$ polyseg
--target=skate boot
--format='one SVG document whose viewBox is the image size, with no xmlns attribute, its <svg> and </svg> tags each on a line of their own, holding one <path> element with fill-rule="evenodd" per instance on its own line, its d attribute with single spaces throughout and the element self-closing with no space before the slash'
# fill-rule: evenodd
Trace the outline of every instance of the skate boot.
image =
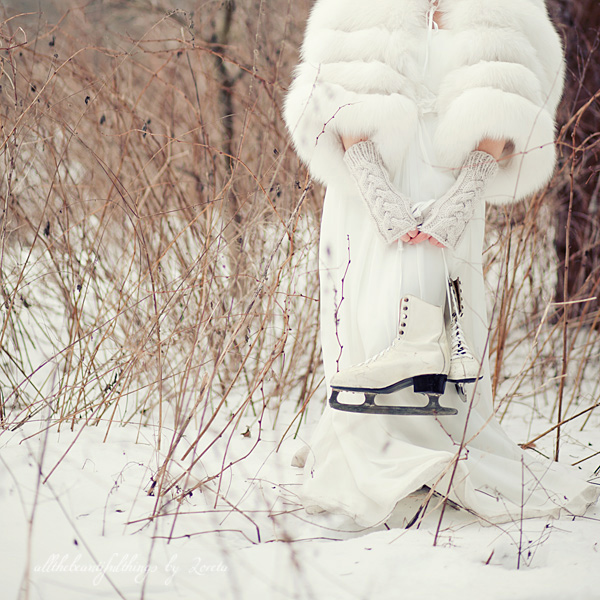
<svg viewBox="0 0 600 600">
<path fill-rule="evenodd" d="M 400 309 L 400 323 L 398 335 L 388 348 L 367 361 L 336 373 L 330 381 L 332 392 L 329 402 L 332 407 L 338 410 L 375 414 L 416 415 L 448 415 L 457 413 L 456 409 L 440 406 L 438 399 L 444 392 L 450 364 L 450 355 L 444 321 L 443 308 L 429 304 L 413 296 L 407 295 L 402 299 Z M 412 386 L 417 393 L 426 394 L 430 400 L 426 407 L 377 405 L 374 397 L 383 394 L 388 394 Z M 365 402 L 361 405 L 341 403 L 336 399 L 341 391 L 365 393 Z"/>
<path fill-rule="evenodd" d="M 467 344 L 460 320 L 463 313 L 460 279 L 448 281 L 449 291 L 449 317 L 448 334 L 450 339 L 451 357 L 450 367 L 448 375 L 448 381 L 455 383 L 461 399 L 467 400 L 463 384 L 474 382 L 483 376 L 480 363 L 474 356 Z"/>
</svg>

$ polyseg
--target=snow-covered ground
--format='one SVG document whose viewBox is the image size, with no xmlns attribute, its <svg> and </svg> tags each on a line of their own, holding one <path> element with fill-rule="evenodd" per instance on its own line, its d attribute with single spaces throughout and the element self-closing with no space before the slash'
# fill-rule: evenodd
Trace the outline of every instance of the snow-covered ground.
<svg viewBox="0 0 600 600">
<path fill-rule="evenodd" d="M 19 207 L 1 240 L 0 402 L 6 418 L 0 424 L 0 600 L 164 599 L 414 599 L 600 599 L 600 507 L 592 507 L 584 517 L 484 525 L 467 513 L 448 507 L 439 527 L 440 510 L 429 513 L 419 527 L 405 528 L 425 497 L 420 491 L 402 503 L 386 525 L 364 531 L 342 516 L 306 514 L 298 500 L 302 472 L 291 466 L 293 455 L 310 439 L 323 407 L 324 389 L 315 392 L 301 426 L 297 428 L 295 401 L 307 399 L 319 382 L 317 331 L 318 294 L 317 257 L 318 210 L 292 211 L 284 228 L 280 227 L 287 203 L 266 198 L 276 217 L 254 205 L 239 251 L 226 249 L 227 212 L 220 214 L 221 189 L 213 190 L 207 182 L 230 179 L 229 166 L 200 182 L 201 171 L 187 173 L 198 157 L 187 154 L 188 136 L 199 124 L 194 106 L 199 85 L 189 80 L 190 103 L 178 70 L 169 79 L 161 47 L 131 42 L 135 34 L 157 40 L 168 23 L 160 6 L 147 23 L 135 2 L 129 14 L 105 10 L 111 31 L 124 33 L 111 48 L 135 58 L 133 71 L 127 59 L 103 72 L 96 62 L 104 57 L 78 48 L 70 61 L 67 40 L 80 38 L 89 18 L 92 45 L 101 31 L 99 3 L 90 3 L 89 17 L 77 7 L 62 19 L 61 3 L 13 0 L 2 3 L 6 13 L 28 11 L 32 22 L 14 19 L 14 43 L 33 40 L 41 78 L 35 91 L 33 66 L 10 78 L 20 48 L 7 48 L 6 93 L 14 94 L 22 84 L 23 117 L 16 120 L 10 168 L 2 175 Z M 486 266 L 491 315 L 502 290 L 511 290 L 505 307 L 515 313 L 503 326 L 515 337 L 501 362 L 511 410 L 501 410 L 503 425 L 516 442 L 528 442 L 551 427 L 563 345 L 543 307 L 551 305 L 556 287 L 553 222 L 549 204 L 533 242 L 511 222 L 513 254 L 504 254 L 504 233 L 492 234 Z M 597 331 L 590 329 L 570 349 L 566 393 L 568 416 L 595 404 L 600 396 Z M 600 411 L 563 426 L 560 459 L 600 485 Z M 298 199 L 300 188 L 289 163 L 271 164 L 266 154 L 282 155 L 280 132 L 245 141 L 250 152 L 261 155 L 261 187 L 268 178 Z M 120 185 L 143 209 L 132 227 L 110 212 L 126 209 L 114 200 L 114 176 L 104 179 L 107 165 L 119 174 Z M 206 424 L 191 400 L 197 394 L 210 413 L 221 400 L 225 407 L 196 445 L 195 438 Z M 170 49 L 176 36 L 196 35 L 180 1 L 174 30 L 165 30 Z M 177 128 L 161 115 L 166 89 L 169 98 L 182 97 Z M 33 110 L 29 104 L 44 88 L 58 113 Z M 254 112 L 260 120 L 243 126 L 262 128 L 278 92 Z M 131 144 L 146 148 L 135 161 L 114 141 L 131 137 Z M 553 432 L 528 451 L 553 456 Z M 93 160 L 68 145 L 77 138 L 98 149 Z M 251 397 L 259 413 L 230 418 Z M 271 24 L 250 19 L 253 40 Z M 253 246 L 241 274 L 234 260 Z M 223 117 L 220 112 L 205 114 L 208 130 Z M 42 28 L 48 17 L 73 29 Z M 162 200 L 154 207 L 145 205 L 151 189 Z M 120 130 L 117 116 L 131 113 L 131 120 Z M 308 2 L 296 3 L 292 12 L 308 12 Z M 192 418 L 180 441 L 182 416 Z M 170 141 L 158 153 L 155 146 L 163 136 Z M 143 64 L 143 52 L 161 62 Z M 199 393 L 205 374 L 209 393 Z M 284 36 L 274 28 L 277 49 Z M 151 114 L 153 133 L 145 138 Z M 259 408 L 284 398 L 282 405 Z M 101 42 L 110 50 L 112 35 Z M 74 60 L 89 54 L 91 63 Z M 278 282 L 268 294 L 265 284 Z M 42 46 L 50 52 L 44 64 Z"/>
<path fill-rule="evenodd" d="M 16 256 L 14 269 L 5 257 L 5 279 L 13 283 L 19 300 L 12 308 L 14 336 L 7 338 L 23 372 L 5 357 L 0 392 L 8 400 L 6 419 L 0 432 L 0 600 L 141 599 L 314 599 L 429 598 L 600 599 L 597 569 L 600 559 L 600 508 L 594 506 L 583 518 L 554 520 L 539 519 L 493 526 L 481 524 L 472 515 L 447 507 L 435 546 L 440 510 L 429 513 L 419 527 L 405 528 L 425 497 L 420 491 L 401 504 L 385 526 L 362 531 L 343 516 L 306 514 L 298 500 L 302 471 L 291 466 L 293 456 L 310 438 L 322 410 L 325 391 L 321 388 L 312 398 L 301 426 L 297 427 L 295 399 L 305 397 L 298 388 L 288 401 L 260 410 L 262 394 L 271 402 L 268 386 L 277 384 L 277 374 L 268 373 L 253 408 L 227 426 L 232 413 L 220 414 L 196 445 L 198 431 L 206 425 L 186 402 L 190 392 L 166 396 L 160 409 L 151 396 L 156 388 L 142 382 L 109 397 L 121 355 L 131 336 L 129 325 L 100 337 L 100 329 L 119 316 L 121 287 L 107 288 L 108 276 L 93 281 L 99 288 L 78 301 L 78 327 L 89 330 L 89 347 L 82 349 L 81 365 L 94 356 L 96 368 L 69 369 L 66 350 L 72 346 L 63 298 L 38 282 L 52 272 L 42 257 L 32 256 L 25 270 L 23 256 Z M 506 391 L 497 397 L 512 397 L 508 412 L 502 406 L 503 425 L 515 441 L 523 443 L 548 430 L 557 419 L 552 413 L 557 387 L 557 360 L 552 345 L 534 345 L 530 337 L 512 346 L 518 350 L 504 365 Z M 580 470 L 582 477 L 600 483 L 600 414 L 597 410 L 562 427 L 560 462 Z M 593 341 L 574 346 L 565 398 L 574 401 L 567 414 L 573 415 L 598 401 L 597 370 Z M 298 267 L 286 285 L 286 299 L 295 298 L 307 287 L 302 274 L 311 272 L 310 259 Z M 186 377 L 178 371 L 186 350 L 175 346 L 169 353 L 174 382 Z M 553 456 L 554 433 L 539 440 L 531 451 Z M 230 412 L 243 405 L 249 390 L 233 390 L 227 399 Z M 113 263 L 80 253 L 80 260 L 108 273 Z M 530 360 L 538 361 L 537 383 L 512 384 L 531 371 Z M 181 413 L 192 418 L 181 440 Z M 261 366 L 272 348 L 265 343 L 264 356 L 252 357 Z M 577 376 L 587 391 L 570 385 Z M 159 495 L 157 481 L 172 489 Z M 58 425 L 62 408 L 69 418 Z M 181 411 L 177 428 L 172 411 Z M 216 388 L 209 402 L 221 399 Z M 139 277 L 130 275 L 134 291 Z M 292 361 L 289 353 L 281 353 L 282 360 Z M 302 329 L 297 323 L 290 339 Z M 286 320 L 273 327 L 281 331 Z"/>
<path fill-rule="evenodd" d="M 440 512 L 430 514 L 418 529 L 403 529 L 423 498 L 417 492 L 384 527 L 361 531 L 341 516 L 305 514 L 296 498 L 302 472 L 291 466 L 291 459 L 318 420 L 320 404 L 310 405 L 307 424 L 300 428 L 301 439 L 290 434 L 276 451 L 291 415 L 264 413 L 261 432 L 258 422 L 248 421 L 250 435 L 240 435 L 247 428 L 241 426 L 230 440 L 218 440 L 228 446 L 228 462 L 252 452 L 218 478 L 189 494 L 182 503 L 174 500 L 176 493 L 159 498 L 149 493 L 164 456 L 156 450 L 158 431 L 151 426 L 112 426 L 107 436 L 107 426 L 51 427 L 44 431 L 45 422 L 32 420 L 0 435 L 0 509 L 2 598 L 58 599 L 107 598 L 230 599 L 251 598 L 286 599 L 457 598 L 529 599 L 600 598 L 597 568 L 600 563 L 600 509 L 594 506 L 584 518 L 553 520 L 539 519 L 499 526 L 484 526 L 468 514 L 447 508 L 437 546 L 433 545 Z M 573 424 L 564 431 L 560 462 L 571 464 L 600 450 L 600 430 L 590 421 L 582 432 Z M 503 424 L 518 442 L 529 438 L 530 423 L 526 407 L 513 410 Z M 196 478 L 218 470 L 224 448 L 218 444 L 191 471 Z M 600 463 L 600 455 L 580 463 L 582 477 L 591 477 Z M 169 467 L 170 478 L 185 470 L 192 458 Z M 550 452 L 553 436 L 545 436 L 537 449 Z M 540 418 L 534 422 L 534 434 L 544 431 L 548 425 Z M 169 431 L 164 427 L 162 448 L 168 448 Z M 181 484 L 191 490 L 194 479 Z"/>
</svg>

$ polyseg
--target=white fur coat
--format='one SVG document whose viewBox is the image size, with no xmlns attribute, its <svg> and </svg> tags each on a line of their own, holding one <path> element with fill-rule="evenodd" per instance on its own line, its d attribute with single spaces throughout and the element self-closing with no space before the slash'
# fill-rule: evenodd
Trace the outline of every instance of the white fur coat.
<svg viewBox="0 0 600 600">
<path fill-rule="evenodd" d="M 350 177 L 343 161 L 340 135 L 367 136 L 376 143 L 392 176 L 402 162 L 409 140 L 413 140 L 419 116 L 418 106 L 427 98 L 428 91 L 422 81 L 422 65 L 416 61 L 415 46 L 427 24 L 426 14 L 433 4 L 430 0 L 316 0 L 309 19 L 299 65 L 285 102 L 284 116 L 297 151 L 315 178 L 326 185 L 349 185 Z M 445 75 L 434 103 L 439 117 L 435 145 L 443 167 L 457 169 L 482 138 L 509 139 L 514 145 L 515 157 L 509 160 L 486 192 L 486 200 L 497 203 L 512 202 L 528 196 L 546 184 L 553 172 L 555 164 L 555 114 L 564 84 L 564 60 L 561 42 L 550 20 L 543 0 L 439 0 L 444 28 L 454 30 L 455 52 L 451 59 L 452 69 Z"/>
</svg>

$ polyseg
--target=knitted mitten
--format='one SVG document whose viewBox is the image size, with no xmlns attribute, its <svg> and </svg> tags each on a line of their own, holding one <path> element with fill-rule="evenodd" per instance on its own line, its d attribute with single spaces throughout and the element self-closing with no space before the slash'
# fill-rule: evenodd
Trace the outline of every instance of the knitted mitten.
<svg viewBox="0 0 600 600">
<path fill-rule="evenodd" d="M 344 160 L 357 184 L 362 196 L 366 203 L 379 232 L 388 243 L 392 243 L 408 232 L 418 228 L 419 223 L 412 214 L 410 200 L 396 191 L 390 179 L 382 159 L 372 141 L 365 141 L 354 144 L 345 152 Z"/>
<path fill-rule="evenodd" d="M 473 151 L 468 156 L 463 165 L 456 181 L 449 191 L 432 205 L 430 212 L 419 229 L 423 232 L 430 235 L 446 246 L 453 248 L 457 246 L 464 232 L 467 222 L 472 218 L 475 208 L 474 201 L 481 196 L 487 184 L 496 174 L 498 170 L 498 163 L 492 156 L 485 152 L 479 151 Z"/>
</svg>

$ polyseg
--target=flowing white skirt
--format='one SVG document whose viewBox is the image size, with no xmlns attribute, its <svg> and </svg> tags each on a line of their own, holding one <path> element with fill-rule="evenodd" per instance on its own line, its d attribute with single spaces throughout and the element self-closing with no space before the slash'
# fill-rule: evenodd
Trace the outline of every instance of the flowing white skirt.
<svg viewBox="0 0 600 600">
<path fill-rule="evenodd" d="M 558 516 L 562 510 L 579 515 L 598 497 L 598 489 L 558 464 L 542 462 L 522 451 L 502 430 L 494 415 L 487 350 L 488 327 L 482 266 L 485 208 L 481 201 L 456 252 L 444 250 L 451 276 L 462 279 L 464 310 L 463 326 L 472 351 L 483 361 L 483 379 L 468 387 L 473 403 L 463 404 L 450 384 L 441 403 L 458 408 L 457 416 L 387 416 L 354 414 L 335 411 L 327 406 L 315 432 L 306 459 L 301 499 L 307 510 L 321 510 L 348 515 L 362 526 L 376 525 L 386 519 L 402 499 L 426 485 L 490 521 L 501 522 L 516 518 L 549 515 Z M 432 304 L 444 304 L 446 272 L 443 252 L 428 243 L 411 246 L 401 243 L 389 245 L 379 235 L 360 196 L 341 194 L 330 187 L 325 196 L 320 245 L 321 311 L 322 345 L 326 380 L 336 371 L 364 361 L 389 346 L 397 334 L 399 302 L 402 295 L 409 292 Z M 425 108 L 409 154 L 394 175 L 394 184 L 414 201 L 424 203 L 445 193 L 454 181 L 453 175 L 436 167 L 435 151 L 432 142 L 438 117 Z M 425 33 L 421 50 L 424 67 L 424 82 L 434 96 L 447 67 L 445 45 L 454 43 L 450 30 Z M 383 399 L 398 404 L 426 404 L 425 398 L 406 389 Z"/>
<path fill-rule="evenodd" d="M 468 386 L 470 398 L 474 395 L 471 409 L 459 399 L 453 385 L 449 384 L 441 403 L 458 408 L 458 416 L 386 416 L 345 413 L 326 408 L 312 440 L 305 466 L 302 500 L 307 510 L 346 514 L 365 527 L 383 522 L 403 498 L 426 485 L 445 495 L 489 521 L 500 522 L 524 517 L 557 516 L 563 511 L 581 515 L 597 497 L 599 491 L 562 466 L 532 458 L 507 437 L 494 416 L 487 350 L 488 330 L 482 263 L 485 206 L 480 202 L 457 251 L 444 250 L 451 275 L 462 280 L 465 309 L 463 323 L 467 339 L 477 357 L 483 357 L 483 380 Z M 320 253 L 322 344 L 326 377 L 328 382 L 335 371 L 362 362 L 389 346 L 398 331 L 398 306 L 403 293 L 415 293 L 430 303 L 442 304 L 445 300 L 445 275 L 443 251 L 427 243 L 411 246 L 400 243 L 388 245 L 377 233 L 361 197 L 342 195 L 330 188 L 326 194 L 322 223 Z M 431 141 L 436 115 L 425 116 L 413 151 L 396 177 L 396 184 L 416 202 L 440 196 L 453 182 L 452 176 L 437 169 Z M 385 397 L 384 401 L 400 404 L 426 404 L 425 398 L 407 389 Z"/>
</svg>

